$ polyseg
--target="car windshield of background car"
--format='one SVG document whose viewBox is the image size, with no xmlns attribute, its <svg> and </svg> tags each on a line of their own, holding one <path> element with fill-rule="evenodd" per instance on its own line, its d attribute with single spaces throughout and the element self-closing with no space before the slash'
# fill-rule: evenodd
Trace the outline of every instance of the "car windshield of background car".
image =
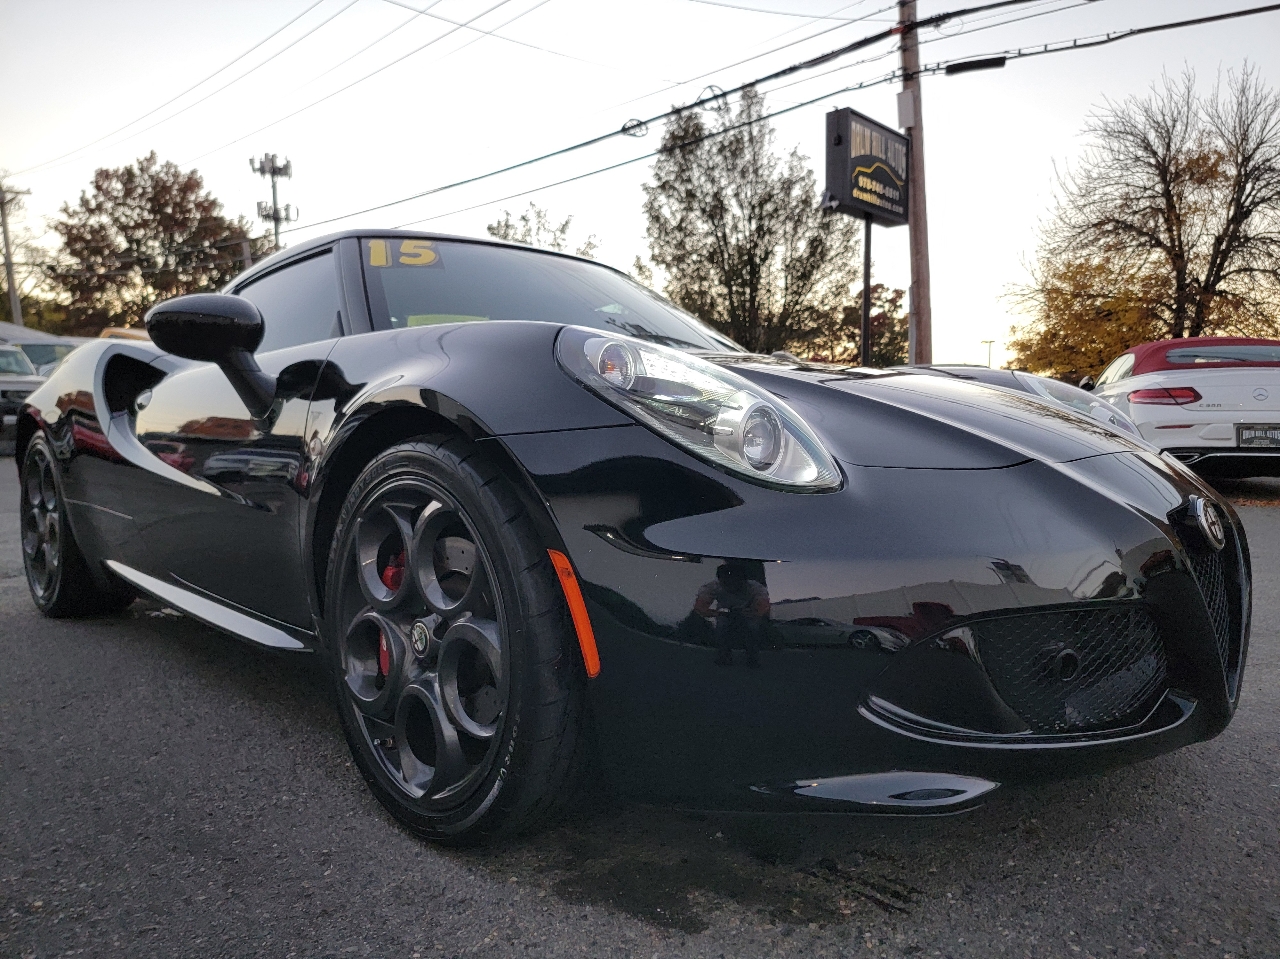
<svg viewBox="0 0 1280 959">
<path fill-rule="evenodd" d="M 1254 364 L 1280 364 L 1280 344 L 1274 345 L 1234 345 L 1183 347 L 1168 350 L 1166 356 L 1167 362 L 1179 364 L 1208 364 L 1238 366 Z"/>
<path fill-rule="evenodd" d="M 37 367 L 58 362 L 72 351 L 75 347 L 69 344 L 47 343 L 24 344 L 20 347 L 32 364 Z"/>
<path fill-rule="evenodd" d="M 742 352 L 738 345 L 629 278 L 606 267 L 556 255 L 477 243 L 395 238 L 380 239 L 366 238 L 361 241 L 363 263 L 375 328 L 380 330 L 484 320 L 531 320 L 588 327 L 627 335 L 681 349 L 720 352 Z"/>
<path fill-rule="evenodd" d="M 35 375 L 35 370 L 25 355 L 18 350 L 2 350 L 0 354 L 0 373 L 19 375 Z"/>
<path fill-rule="evenodd" d="M 1135 356 L 1131 353 L 1125 353 L 1111 362 L 1097 379 L 1095 387 L 1101 387 L 1125 378 L 1130 374 L 1135 362 Z"/>
</svg>

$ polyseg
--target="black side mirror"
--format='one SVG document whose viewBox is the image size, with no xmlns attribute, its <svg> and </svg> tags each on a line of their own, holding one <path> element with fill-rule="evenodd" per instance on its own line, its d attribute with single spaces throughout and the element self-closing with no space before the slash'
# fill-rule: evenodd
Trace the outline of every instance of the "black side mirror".
<svg viewBox="0 0 1280 959">
<path fill-rule="evenodd" d="M 275 398 L 276 381 L 262 372 L 252 354 L 262 342 L 265 327 L 262 316 L 254 304 L 238 296 L 222 294 L 192 294 L 168 300 L 154 306 L 145 316 L 145 325 L 153 342 L 168 353 L 188 359 L 216 363 L 227 377 L 252 415 L 260 419 L 267 417 Z"/>
<path fill-rule="evenodd" d="M 1079 388 L 1086 391 L 1093 391 L 1096 385 L 1094 377 L 1086 374 L 1078 383 Z"/>
</svg>

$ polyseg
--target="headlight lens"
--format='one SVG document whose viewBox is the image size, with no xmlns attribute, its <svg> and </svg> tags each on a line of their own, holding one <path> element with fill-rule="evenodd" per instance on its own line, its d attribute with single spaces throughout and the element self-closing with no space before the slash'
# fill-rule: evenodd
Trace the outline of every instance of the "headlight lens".
<svg viewBox="0 0 1280 959">
<path fill-rule="evenodd" d="M 838 488 L 842 478 L 837 465 L 802 419 L 781 400 L 742 377 L 691 354 L 628 337 L 606 335 L 594 330 L 565 328 L 557 341 L 559 362 L 578 380 L 664 437 L 696 455 L 751 480 L 790 489 L 816 491 Z"/>
</svg>

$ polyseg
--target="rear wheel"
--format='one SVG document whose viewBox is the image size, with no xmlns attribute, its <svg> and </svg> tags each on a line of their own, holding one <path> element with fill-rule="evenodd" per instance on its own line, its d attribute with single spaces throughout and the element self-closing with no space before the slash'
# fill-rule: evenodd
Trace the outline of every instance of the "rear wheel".
<svg viewBox="0 0 1280 959">
<path fill-rule="evenodd" d="M 405 443 L 384 452 L 365 469 L 347 496 L 330 555 L 326 594 L 326 642 L 343 727 L 355 760 L 373 792 L 396 818 L 425 837 L 463 842 L 530 827 L 551 813 L 568 794 L 582 765 L 583 675 L 552 568 L 514 491 L 472 444 L 460 439 L 431 438 Z"/>
<path fill-rule="evenodd" d="M 88 562 L 75 539 L 68 520 L 59 467 L 46 438 L 38 433 L 30 442 L 24 454 L 21 475 L 20 527 L 25 571 L 30 591 L 37 606 L 45 615 L 57 618 L 118 612 L 131 603 L 135 595 L 123 584 L 105 587 L 93 577 Z"/>
</svg>

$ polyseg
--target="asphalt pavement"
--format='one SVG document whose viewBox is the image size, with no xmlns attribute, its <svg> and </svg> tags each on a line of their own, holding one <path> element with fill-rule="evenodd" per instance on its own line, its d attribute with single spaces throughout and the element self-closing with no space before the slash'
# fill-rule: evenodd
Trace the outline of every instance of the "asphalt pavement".
<svg viewBox="0 0 1280 959">
<path fill-rule="evenodd" d="M 506 848 L 475 852 L 441 851 L 401 831 L 369 795 L 350 761 L 314 663 L 257 650 L 143 601 L 119 617 L 53 622 L 36 615 L 20 567 L 13 460 L 0 461 L 0 957 L 609 956 L 1231 957 L 1280 958 L 1280 483 L 1232 483 L 1252 544 L 1256 580 L 1254 629 L 1241 710 L 1219 738 L 1124 770 L 1033 789 L 1003 789 L 978 812 L 940 819 L 699 815 L 621 802 L 602 792 L 587 796 L 566 824 Z"/>
</svg>

